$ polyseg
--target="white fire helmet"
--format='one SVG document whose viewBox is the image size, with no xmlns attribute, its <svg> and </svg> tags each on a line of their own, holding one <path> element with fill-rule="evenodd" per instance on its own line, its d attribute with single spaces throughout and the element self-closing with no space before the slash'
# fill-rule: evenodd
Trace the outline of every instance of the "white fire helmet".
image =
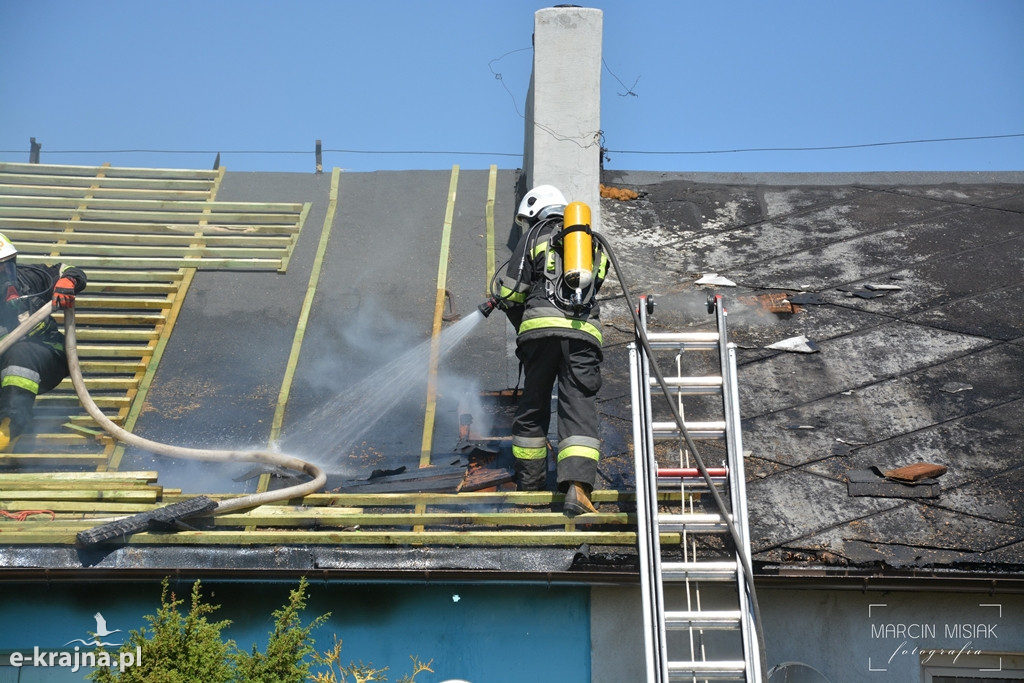
<svg viewBox="0 0 1024 683">
<path fill-rule="evenodd" d="M 6 292 L 7 294 L 4 300 L 8 300 L 13 297 L 17 296 L 15 288 L 17 282 L 16 273 L 16 261 L 17 249 L 6 236 L 0 233 L 0 294 Z"/>
<path fill-rule="evenodd" d="M 523 227 L 528 227 L 538 220 L 544 219 L 553 214 L 562 215 L 567 202 L 562 193 L 552 185 L 540 185 L 530 190 L 523 198 L 519 206 L 516 218 L 516 222 Z"/>
<path fill-rule="evenodd" d="M 16 257 L 17 250 L 13 243 L 4 235 L 0 232 L 0 262 L 12 260 Z"/>
</svg>

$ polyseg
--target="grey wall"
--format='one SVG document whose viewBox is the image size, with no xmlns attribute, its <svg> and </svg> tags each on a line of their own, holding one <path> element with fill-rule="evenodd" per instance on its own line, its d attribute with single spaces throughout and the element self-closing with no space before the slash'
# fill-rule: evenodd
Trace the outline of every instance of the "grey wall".
<svg viewBox="0 0 1024 683">
<path fill-rule="evenodd" d="M 1024 595 L 1006 594 L 856 590 L 806 590 L 760 587 L 758 594 L 764 630 L 768 670 L 785 662 L 801 662 L 824 674 L 831 683 L 922 682 L 924 659 L 929 667 L 965 667 L 967 674 L 1002 665 L 1003 672 L 1024 665 Z M 591 590 L 591 651 L 592 682 L 599 683 L 645 680 L 639 586 L 598 587 Z M 981 657 L 979 651 L 993 656 Z"/>
</svg>

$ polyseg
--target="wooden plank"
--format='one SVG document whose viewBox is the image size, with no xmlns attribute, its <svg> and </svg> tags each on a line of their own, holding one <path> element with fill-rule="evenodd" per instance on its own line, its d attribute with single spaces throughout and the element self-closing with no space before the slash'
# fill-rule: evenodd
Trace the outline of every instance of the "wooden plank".
<svg viewBox="0 0 1024 683">
<path fill-rule="evenodd" d="M 284 242 L 272 247 L 224 246 L 191 246 L 185 243 L 177 244 L 136 245 L 64 244 L 53 248 L 54 253 L 45 257 L 52 262 L 55 258 L 69 259 L 78 264 L 81 256 L 92 257 L 110 257 L 133 260 L 141 258 L 236 259 L 282 258 L 275 252 L 284 252 L 288 244 Z M 23 252 L 35 256 L 30 249 Z M 23 251 L 19 244 L 19 257 Z"/>
<path fill-rule="evenodd" d="M 154 347 L 145 345 L 110 345 L 88 344 L 80 344 L 78 349 L 80 358 L 84 359 L 89 358 L 103 358 L 148 357 L 152 355 Z"/>
<path fill-rule="evenodd" d="M 155 470 L 126 470 L 115 472 L 69 472 L 63 471 L 28 473 L 0 473 L 0 486 L 7 482 L 15 481 L 36 480 L 65 481 L 71 482 L 92 481 L 111 481 L 153 483 L 157 481 L 159 473 Z"/>
<path fill-rule="evenodd" d="M 0 195 L 13 196 L 32 196 L 75 197 L 84 198 L 88 196 L 113 199 L 145 199 L 163 201 L 207 201 L 209 196 L 208 187 L 204 184 L 194 189 L 173 189 L 125 187 L 96 187 L 95 183 L 81 182 L 77 185 L 70 186 L 66 184 L 40 184 L 5 182 L 11 179 L 7 176 L 0 175 Z"/>
<path fill-rule="evenodd" d="M 548 505 L 563 499 L 562 495 L 545 491 L 533 492 L 508 492 L 420 493 L 317 493 L 306 496 L 302 499 L 302 504 L 308 506 L 322 506 L 402 508 L 424 505 L 435 507 L 453 506 L 461 510 L 472 505 L 494 506 L 499 505 Z M 591 499 L 598 503 L 636 503 L 635 492 L 598 489 L 592 492 Z M 680 491 L 659 491 L 658 500 L 667 503 L 679 503 L 681 499 Z M 169 503 L 189 498 L 165 492 L 164 500 Z M 238 494 L 219 494 L 207 493 L 209 497 L 219 501 L 231 498 Z"/>
<path fill-rule="evenodd" d="M 84 413 L 82 414 L 67 416 L 66 422 L 73 424 L 86 425 L 94 425 L 96 424 L 92 417 Z M 123 421 L 120 416 L 108 416 L 108 419 L 112 422 L 120 425 Z"/>
<path fill-rule="evenodd" d="M 191 268 L 230 270 L 278 270 L 281 263 L 281 258 L 222 259 L 206 258 L 152 258 L 138 259 L 106 257 L 88 257 L 80 256 L 75 258 L 75 265 L 83 268 L 102 267 L 140 268 L 149 270 Z M 19 252 L 19 262 L 46 265 L 54 261 L 49 256 L 41 257 L 28 254 L 23 257 Z"/>
<path fill-rule="evenodd" d="M 112 341 L 135 342 L 144 342 L 149 341 L 155 337 L 155 333 L 151 330 L 141 330 L 136 328 L 116 329 L 94 329 L 88 329 L 76 330 L 76 335 L 80 340 L 88 342 L 97 341 L 109 342 Z"/>
<path fill-rule="evenodd" d="M 85 197 L 65 197 L 61 196 L 0 193 L 0 207 L 45 208 L 69 208 L 79 212 L 94 210 L 100 211 L 137 212 L 148 214 L 155 212 L 168 212 L 192 215 L 208 212 L 212 215 L 223 213 L 235 213 L 259 215 L 278 215 L 282 216 L 298 214 L 302 209 L 301 203 L 226 202 L 132 199 L 110 199 L 93 197 L 91 187 Z"/>
<path fill-rule="evenodd" d="M 125 391 L 136 388 L 139 380 L 134 377 L 125 378 L 119 377 L 113 378 L 93 377 L 84 378 L 85 387 L 90 391 L 110 391 L 112 390 Z M 57 386 L 64 389 L 73 390 L 73 385 L 70 378 L 66 378 Z"/>
<path fill-rule="evenodd" d="M 0 217 L 0 228 L 5 232 L 20 229 L 33 229 L 61 231 L 73 229 L 76 234 L 81 231 L 87 234 L 115 234 L 122 233 L 138 235 L 163 235 L 169 232 L 187 234 L 192 234 L 199 231 L 198 222 L 173 222 L 117 221 L 73 220 L 69 218 L 51 219 L 30 218 L 8 219 Z M 275 235 L 290 235 L 299 232 L 300 222 L 294 222 L 286 224 L 255 225 L 249 224 L 233 225 L 207 224 L 202 226 L 201 232 L 208 236 L 253 236 L 262 234 Z"/>
<path fill-rule="evenodd" d="M 90 296 L 109 293 L 114 294 L 132 294 L 151 295 L 172 293 L 178 287 L 177 283 L 133 282 L 95 282 L 90 280 L 87 286 Z"/>
<path fill-rule="evenodd" d="M 137 246 L 139 242 L 149 246 L 165 245 L 187 248 L 195 242 L 195 226 L 183 226 L 181 232 L 169 232 L 140 235 L 134 232 L 87 232 L 81 229 L 80 222 L 76 222 L 74 231 L 70 235 L 66 230 L 3 229 L 3 234 L 16 243 L 28 240 L 47 240 L 55 242 L 60 239 L 73 238 L 76 245 L 116 245 Z M 287 249 L 295 237 L 287 234 L 253 235 L 242 232 L 231 234 L 211 234 L 203 236 L 202 241 L 206 247 L 236 247 L 242 243 L 246 249 Z"/>
<path fill-rule="evenodd" d="M 157 487 L 141 490 L 135 488 L 127 489 L 110 488 L 83 490 L 43 491 L 24 491 L 0 486 L 0 500 L 10 501 L 15 500 L 32 500 L 36 501 L 57 500 L 111 500 L 127 502 L 153 502 L 158 499 L 161 489 Z"/>
<path fill-rule="evenodd" d="M 375 521 L 376 516 L 362 513 L 357 510 L 321 508 L 303 511 L 273 508 L 269 510 L 251 513 L 218 515 L 210 519 L 215 527 L 238 528 L 274 527 L 274 531 L 283 528 L 287 534 L 294 528 L 334 526 L 334 530 L 343 530 L 358 525 L 361 532 L 375 533 L 383 530 L 370 529 L 365 520 Z M 449 527 L 453 526 L 472 525 L 479 527 L 517 527 L 509 532 L 523 531 L 538 532 L 540 527 L 564 528 L 568 519 L 560 513 L 503 514 L 466 517 L 425 515 L 390 531 L 402 532 L 413 526 L 430 528 L 429 533 L 463 532 Z M 608 532 L 623 531 L 623 529 L 601 529 L 600 525 L 615 527 L 635 525 L 635 516 L 627 522 L 624 515 L 599 514 L 588 514 L 583 521 L 590 530 Z M 46 522 L 55 522 L 64 530 L 72 529 L 79 530 L 98 526 L 101 522 L 95 518 L 64 513 Z M 148 510 L 138 505 L 138 511 L 143 512 L 162 507 L 158 504 L 146 506 Z M 45 501 L 40 504 L 50 511 L 49 505 L 68 501 Z M 98 506 L 94 514 L 109 515 L 109 511 Z M 22 500 L 21 509 L 36 509 Z M 198 524 L 204 525 L 208 522 L 197 520 Z M 486 533 L 493 533 L 493 529 L 487 529 Z M 431 527 L 444 527 L 438 530 Z M 324 534 L 331 533 L 325 529 Z"/>
<path fill-rule="evenodd" d="M 153 314 L 120 312 L 114 313 L 105 313 L 89 312 L 87 308 L 85 311 L 76 311 L 76 326 L 112 326 L 117 325 L 146 326 L 153 327 L 161 323 L 164 319 L 164 315 L 157 313 Z M 53 316 L 63 325 L 63 316 Z"/>
<path fill-rule="evenodd" d="M 154 297 L 147 297 L 141 296 L 135 297 L 96 296 L 86 293 L 88 289 L 76 297 L 76 315 L 79 301 L 84 309 L 165 309 L 170 308 L 170 302 L 166 296 Z M 63 312 L 55 311 L 53 317 L 63 318 Z"/>
<path fill-rule="evenodd" d="M 65 177 L 83 176 L 90 177 L 95 176 L 101 171 L 105 172 L 107 178 L 163 179 L 171 178 L 201 180 L 211 182 L 216 179 L 218 172 L 214 170 L 186 169 L 161 169 L 128 167 L 59 165 L 6 162 L 0 162 L 0 173 L 18 173 L 32 175 L 40 175 L 53 174 Z"/>
<path fill-rule="evenodd" d="M 51 449 L 64 448 L 78 448 L 92 444 L 95 440 L 76 433 L 60 432 L 62 433 L 40 433 L 34 434 L 24 437 L 19 445 L 24 446 L 30 442 L 33 447 L 33 451 L 37 447 L 43 447 Z"/>
<path fill-rule="evenodd" d="M 115 178 L 105 177 L 101 179 L 94 176 L 79 176 L 44 174 L 7 173 L 0 170 L 0 182 L 15 188 L 20 187 L 52 187 L 70 192 L 94 188 L 98 182 L 101 188 L 128 190 L 134 189 L 143 192 L 177 192 L 200 193 L 208 196 L 213 183 L 207 180 L 164 178 Z"/>
<path fill-rule="evenodd" d="M 89 360 L 82 360 L 80 364 L 84 375 L 95 373 L 98 374 L 125 374 L 136 373 L 139 368 L 139 364 L 137 360 L 130 361 L 111 361 Z"/>
<path fill-rule="evenodd" d="M 363 530 L 379 527 L 429 527 L 470 526 L 530 527 L 547 526 L 564 527 L 568 518 L 560 512 L 518 512 L 501 514 L 495 513 L 397 513 L 387 514 L 359 512 L 332 513 L 337 508 L 308 508 L 304 514 L 289 515 L 258 510 L 251 513 L 239 515 L 228 514 L 214 518 L 215 525 L 224 526 L 270 526 L 285 525 L 290 520 L 305 520 L 322 524 L 336 522 L 343 526 L 358 526 Z M 636 525 L 635 514 L 619 513 L 592 513 L 585 516 L 586 524 Z M 341 510 L 357 510 L 360 508 L 341 508 Z"/>
<path fill-rule="evenodd" d="M 99 408 L 116 410 L 126 407 L 130 404 L 130 399 L 123 396 L 92 396 L 93 399 Z M 77 408 L 79 404 L 77 396 L 72 394 L 68 395 L 59 395 L 55 392 L 51 392 L 37 397 L 37 401 L 41 401 L 44 405 L 54 403 L 66 403 Z"/>
<path fill-rule="evenodd" d="M 296 225 L 297 230 L 290 236 L 291 243 L 288 250 L 283 258 L 279 272 L 286 272 L 292 254 L 300 233 L 305 224 L 312 206 L 309 201 L 303 205 L 302 211 Z"/>
<path fill-rule="evenodd" d="M 59 515 L 76 514 L 102 515 L 118 516 L 126 514 L 135 514 L 151 510 L 158 505 L 147 503 L 128 503 L 109 501 L 92 502 L 88 501 L 46 501 L 47 509 Z M 4 509 L 12 512 L 38 509 L 39 505 L 31 501 L 11 501 L 4 504 Z"/>
<path fill-rule="evenodd" d="M 59 464 L 78 467 L 83 466 L 96 466 L 105 462 L 106 456 L 98 454 L 48 453 L 5 453 L 0 455 L 0 466 L 34 467 L 43 466 L 51 466 Z"/>
<path fill-rule="evenodd" d="M 158 492 L 163 490 L 159 487 L 153 487 L 147 483 L 143 483 L 133 480 L 53 480 L 25 478 L 18 480 L 5 480 L 0 485 L 0 489 L 9 492 L 13 491 L 46 494 L 55 493 L 55 497 L 60 496 L 63 492 L 84 490 L 89 491 L 118 491 L 155 488 Z"/>
<path fill-rule="evenodd" d="M 172 211 L 140 211 L 130 210 L 116 211 L 104 209 L 78 209 L 74 207 L 60 208 L 28 207 L 6 206 L 0 203 L 0 218 L 30 219 L 28 218 L 70 219 L 72 214 L 79 215 L 81 221 L 94 220 L 124 220 L 142 222 L 187 224 L 202 217 L 201 213 L 181 209 Z M 294 224 L 294 214 L 283 212 L 274 213 L 250 211 L 236 211 L 232 212 L 215 210 L 211 214 L 210 219 L 213 224 L 279 225 L 283 227 Z"/>
<path fill-rule="evenodd" d="M 149 285 L 156 287 L 162 287 L 168 285 L 174 286 L 181 281 L 183 276 L 180 270 L 149 271 L 137 270 L 114 270 L 92 269 L 88 272 L 89 279 L 88 288 L 99 287 L 118 284 Z"/>
</svg>

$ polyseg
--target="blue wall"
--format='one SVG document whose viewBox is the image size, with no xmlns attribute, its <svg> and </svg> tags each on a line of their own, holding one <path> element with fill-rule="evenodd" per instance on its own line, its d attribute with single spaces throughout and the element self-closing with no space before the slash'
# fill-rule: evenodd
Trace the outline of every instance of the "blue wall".
<svg viewBox="0 0 1024 683">
<path fill-rule="evenodd" d="M 422 673 L 416 683 L 435 683 L 449 679 L 464 679 L 473 683 L 496 683 L 551 680 L 567 683 L 590 682 L 589 590 L 583 586 L 427 584 L 311 584 L 304 623 L 328 611 L 331 619 L 314 633 L 318 650 L 329 649 L 335 634 L 343 641 L 342 662 L 359 661 L 381 668 L 387 665 L 392 682 L 411 671 L 411 654 L 425 662 L 432 659 L 435 674 Z M 123 630 L 105 640 L 120 640 L 120 635 L 147 625 L 143 617 L 159 607 L 160 584 L 83 584 L 76 585 L 0 584 L 0 618 L 8 627 L 0 631 L 0 651 L 61 648 L 75 638 L 89 639 L 88 633 L 96 629 L 93 613 L 101 612 L 109 628 Z M 205 601 L 223 606 L 211 619 L 230 619 L 233 623 L 223 634 L 248 651 L 254 643 L 262 650 L 273 624 L 272 611 L 283 605 L 297 581 L 274 583 L 226 583 L 202 582 Z M 182 582 L 171 586 L 187 602 L 192 582 Z"/>
</svg>

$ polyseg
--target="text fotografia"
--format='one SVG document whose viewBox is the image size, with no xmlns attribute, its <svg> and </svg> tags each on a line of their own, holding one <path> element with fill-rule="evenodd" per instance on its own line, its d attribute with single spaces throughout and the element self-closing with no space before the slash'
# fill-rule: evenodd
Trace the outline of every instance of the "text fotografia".
<svg viewBox="0 0 1024 683">
<path fill-rule="evenodd" d="M 118 653 L 109 653 L 105 651 L 81 651 L 77 645 L 73 651 L 47 651 L 35 646 L 32 653 L 14 652 L 10 654 L 10 665 L 19 668 L 23 666 L 63 668 L 70 669 L 71 673 L 79 671 L 81 668 L 112 667 L 116 666 L 122 674 L 127 668 L 141 664 L 141 646 L 137 646 L 134 652 L 125 650 Z"/>
<path fill-rule="evenodd" d="M 987 623 L 970 623 L 942 624 L 941 630 L 936 623 L 886 623 L 871 625 L 871 637 L 876 640 L 891 639 L 900 643 L 891 650 L 886 663 L 891 665 L 898 657 L 909 656 L 918 656 L 923 664 L 930 662 L 934 657 L 952 657 L 953 662 L 965 662 L 984 653 L 975 644 L 976 640 L 998 639 L 997 628 L 999 624 Z M 920 647 L 910 642 L 936 640 L 940 635 L 948 640 L 962 642 L 959 647 Z M 871 667 L 871 671 L 885 671 L 888 669 L 878 669 Z"/>
</svg>

